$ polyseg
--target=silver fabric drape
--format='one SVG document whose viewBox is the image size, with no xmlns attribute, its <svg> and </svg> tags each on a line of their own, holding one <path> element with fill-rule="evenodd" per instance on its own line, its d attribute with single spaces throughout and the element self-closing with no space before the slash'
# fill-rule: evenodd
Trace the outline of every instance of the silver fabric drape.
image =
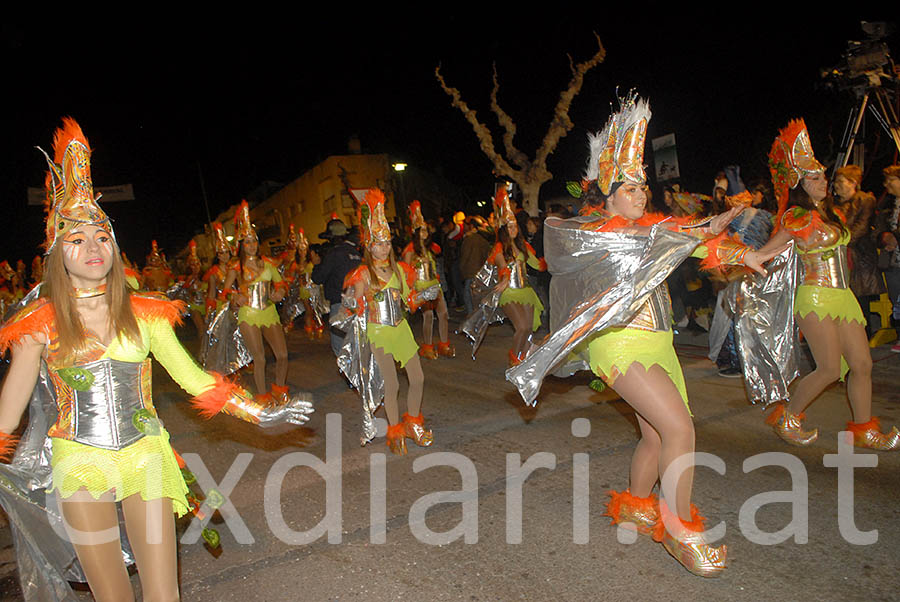
<svg viewBox="0 0 900 602">
<path fill-rule="evenodd" d="M 367 311 L 360 317 L 354 312 L 342 320 L 333 320 L 332 325 L 347 333 L 342 344 L 341 350 L 337 358 L 337 365 L 360 395 L 362 400 L 363 432 L 360 442 L 364 446 L 376 436 L 375 418 L 374 414 L 383 401 L 384 395 L 384 381 L 371 350 L 366 334 Z"/>
<path fill-rule="evenodd" d="M 475 309 L 461 324 L 457 332 L 465 335 L 470 341 L 472 345 L 472 356 L 473 360 L 489 326 L 494 323 L 504 322 L 504 315 L 499 306 L 499 300 L 502 291 L 495 291 L 494 288 L 499 281 L 499 269 L 492 262 L 486 262 L 472 280 L 471 287 L 472 298 Z"/>
<path fill-rule="evenodd" d="M 696 238 L 657 226 L 652 227 L 648 236 L 608 232 L 596 232 L 578 229 L 583 223 L 593 221 L 588 216 L 564 220 L 552 218 L 545 221 L 544 236 L 545 257 L 551 274 L 551 332 L 538 346 L 531 349 L 522 363 L 506 371 L 506 378 L 515 385 L 527 405 L 534 405 L 544 378 L 554 369 L 557 376 L 567 376 L 588 367 L 584 345 L 592 335 L 608 327 L 625 324 L 638 310 L 656 286 L 661 285 L 672 271 L 693 252 L 700 241 Z"/>
<path fill-rule="evenodd" d="M 232 309 L 230 302 L 226 302 L 219 310 L 213 313 L 212 317 L 208 317 L 206 330 L 201 338 L 198 356 L 199 361 L 205 370 L 216 372 L 225 375 L 231 374 L 252 362 L 252 357 L 245 345 L 238 324 L 236 311 Z"/>
<path fill-rule="evenodd" d="M 794 319 L 793 306 L 800 268 L 798 259 L 792 243 L 788 248 L 770 261 L 766 267 L 768 277 L 753 273 L 732 283 L 725 291 L 723 306 L 734 320 L 736 327 L 736 345 L 741 358 L 747 395 L 751 403 L 761 403 L 765 406 L 789 398 L 788 386 L 799 374 L 797 351 L 797 326 Z"/>
<path fill-rule="evenodd" d="M 30 602 L 60 602 L 80 599 L 69 586 L 69 581 L 86 581 L 71 544 L 58 533 L 65 533 L 55 494 L 45 492 L 51 484 L 51 443 L 46 434 L 56 418 L 57 407 L 46 364 L 42 361 L 39 379 L 30 399 L 28 424 L 10 464 L 0 464 L 0 503 L 8 516 L 14 538 L 18 571 L 24 599 Z M 125 564 L 133 564 L 134 560 L 124 535 L 125 531 L 120 523 Z"/>
<path fill-rule="evenodd" d="M 323 325 L 322 315 L 329 313 L 330 306 L 323 293 L 321 285 L 311 283 L 303 285 L 296 279 L 290 284 L 287 294 L 284 299 L 279 313 L 282 324 L 287 325 L 304 313 L 306 309 L 303 301 L 300 297 L 300 291 L 304 289 L 308 291 L 310 295 L 309 302 L 314 312 L 313 321 L 317 327 Z"/>
</svg>

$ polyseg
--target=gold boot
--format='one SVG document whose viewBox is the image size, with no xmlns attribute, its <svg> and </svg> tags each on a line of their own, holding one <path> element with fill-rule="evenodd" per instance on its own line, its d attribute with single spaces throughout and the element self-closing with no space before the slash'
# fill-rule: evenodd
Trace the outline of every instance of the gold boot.
<svg viewBox="0 0 900 602">
<path fill-rule="evenodd" d="M 816 429 L 809 431 L 802 431 L 802 421 L 805 417 L 805 414 L 799 414 L 795 415 L 788 412 L 785 403 L 778 403 L 773 411 L 766 419 L 766 423 L 773 427 L 774 432 L 784 441 L 789 444 L 797 446 L 806 446 L 816 441 L 818 434 Z"/>
<path fill-rule="evenodd" d="M 273 383 L 271 386 L 271 395 L 274 401 L 281 403 L 286 403 L 289 399 L 289 390 L 287 386 L 279 386 Z"/>
<path fill-rule="evenodd" d="M 387 443 L 392 453 L 399 455 L 407 455 L 407 449 L 405 441 L 404 425 L 402 422 L 395 425 L 389 425 L 387 431 Z"/>
<path fill-rule="evenodd" d="M 861 423 L 847 422 L 847 430 L 853 433 L 853 442 L 856 447 L 874 449 L 880 451 L 891 451 L 900 449 L 900 432 L 895 425 L 889 434 L 885 434 L 880 431 L 880 422 L 878 417 L 872 417 L 869 422 Z"/>
<path fill-rule="evenodd" d="M 438 353 L 434 348 L 433 344 L 422 344 L 418 351 L 419 356 L 428 359 L 438 359 Z"/>
<path fill-rule="evenodd" d="M 405 437 L 412 439 L 418 446 L 425 447 L 432 445 L 433 441 L 433 431 L 424 429 L 424 419 L 421 413 L 417 416 L 413 416 L 405 412 L 402 417 L 402 422 L 404 429 L 404 433 Z"/>
<path fill-rule="evenodd" d="M 726 568 L 727 546 L 714 547 L 704 542 L 704 520 L 692 503 L 691 508 L 692 522 L 686 523 L 668 510 L 665 501 L 660 501 L 660 518 L 653 532 L 654 540 L 662 543 L 665 549 L 691 573 L 703 577 L 717 577 Z M 670 527 L 674 533 L 670 532 Z"/>
<path fill-rule="evenodd" d="M 631 495 L 627 488 L 624 492 L 609 491 L 610 500 L 607 505 L 606 516 L 612 517 L 612 524 L 634 524 L 638 533 L 647 535 L 651 533 L 659 519 L 659 504 L 656 495 L 651 493 L 647 498 L 641 498 Z"/>
<path fill-rule="evenodd" d="M 437 355 L 445 357 L 451 358 L 455 357 L 455 350 L 454 346 L 449 343 L 449 341 L 440 341 L 437 345 Z"/>
</svg>

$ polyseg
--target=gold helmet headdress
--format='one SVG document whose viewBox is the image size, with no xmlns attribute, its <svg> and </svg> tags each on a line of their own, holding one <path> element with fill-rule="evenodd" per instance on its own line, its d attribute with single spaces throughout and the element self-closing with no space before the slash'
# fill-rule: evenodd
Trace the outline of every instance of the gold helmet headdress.
<svg viewBox="0 0 900 602">
<path fill-rule="evenodd" d="M 418 200 L 414 200 L 409 207 L 409 212 L 411 228 L 413 232 L 420 228 L 427 228 L 427 226 L 421 211 L 421 204 Z"/>
<path fill-rule="evenodd" d="M 391 232 L 384 211 L 385 198 L 383 192 L 378 188 L 371 188 L 366 192 L 364 200 L 358 206 L 358 215 L 361 232 L 361 239 L 364 245 L 369 245 L 375 242 L 391 242 Z"/>
<path fill-rule="evenodd" d="M 515 213 L 513 211 L 509 197 L 509 191 L 511 184 L 507 183 L 503 183 L 496 186 L 495 194 L 493 200 L 495 219 L 499 220 L 497 225 L 498 227 L 512 223 L 516 223 Z"/>
<path fill-rule="evenodd" d="M 258 237 L 255 229 L 250 219 L 249 212 L 249 206 L 246 200 L 243 200 L 235 214 L 234 220 L 235 224 L 235 238 L 240 241 L 248 238 L 252 238 L 258 241 Z"/>
<path fill-rule="evenodd" d="M 296 235 L 297 242 L 296 245 L 297 250 L 301 258 L 305 258 L 309 249 L 309 244 L 308 240 L 305 235 L 304 229 L 302 227 L 297 230 Z"/>
<path fill-rule="evenodd" d="M 293 223 L 289 224 L 289 231 L 286 242 L 286 248 L 289 250 L 296 250 L 299 244 L 299 240 Z"/>
<path fill-rule="evenodd" d="M 612 115 L 603 129 L 598 133 L 588 135 L 590 152 L 585 178 L 588 182 L 595 181 L 603 194 L 609 196 L 613 191 L 613 185 L 627 182 L 643 186 L 646 181 L 643 159 L 647 127 L 652 114 L 647 100 L 639 98 L 634 91 L 627 96 L 619 99 L 620 110 Z"/>
<path fill-rule="evenodd" d="M 226 237 L 222 223 L 214 222 L 212 226 L 214 242 L 214 246 L 216 254 L 226 252 L 232 255 L 232 248 Z"/>
<path fill-rule="evenodd" d="M 97 203 L 98 196 L 94 196 L 90 167 L 90 146 L 79 125 L 73 118 L 65 117 L 61 128 L 55 131 L 53 143 L 53 159 L 42 149 L 38 148 L 46 158 L 49 168 L 45 181 L 47 220 L 46 224 L 45 253 L 49 254 L 58 239 L 80 224 L 92 224 L 102 228 L 114 236 L 109 218 Z"/>
<path fill-rule="evenodd" d="M 146 259 L 147 266 L 156 267 L 160 267 L 164 265 L 164 261 L 159 251 L 157 242 L 155 239 L 151 241 L 151 250 Z"/>
<path fill-rule="evenodd" d="M 199 258 L 197 254 L 197 245 L 196 241 L 192 239 L 189 243 L 189 255 L 187 259 L 187 264 L 190 269 L 199 268 L 201 263 Z"/>
<path fill-rule="evenodd" d="M 816 160 L 804 119 L 791 120 L 775 140 L 769 153 L 769 167 L 772 178 L 774 193 L 779 205 L 780 213 L 786 208 L 789 190 L 797 187 L 803 177 L 825 172 L 824 166 Z"/>
</svg>

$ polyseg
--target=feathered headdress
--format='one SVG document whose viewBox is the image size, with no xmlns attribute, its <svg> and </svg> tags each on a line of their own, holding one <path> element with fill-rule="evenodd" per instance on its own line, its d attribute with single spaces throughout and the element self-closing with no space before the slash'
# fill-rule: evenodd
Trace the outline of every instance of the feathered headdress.
<svg viewBox="0 0 900 602">
<path fill-rule="evenodd" d="M 795 188 L 800 182 L 803 177 L 824 172 L 824 166 L 815 159 L 805 121 L 801 118 L 790 121 L 786 127 L 782 129 L 774 141 L 769 154 L 769 167 L 772 178 L 774 192 L 779 208 L 779 215 L 783 213 L 787 206 L 789 190 Z"/>
<path fill-rule="evenodd" d="M 426 223 L 422 214 L 420 201 L 414 200 L 409 206 L 409 213 L 412 232 L 420 228 L 427 228 Z"/>
<path fill-rule="evenodd" d="M 285 243 L 286 249 L 291 250 L 296 250 L 298 247 L 298 237 L 292 222 L 289 226 L 289 230 L 287 238 Z"/>
<path fill-rule="evenodd" d="M 620 109 L 610 117 L 604 128 L 598 133 L 588 135 L 590 153 L 585 178 L 586 182 L 596 181 L 602 193 L 608 196 L 614 184 L 627 182 L 642 185 L 646 182 L 643 160 L 647 126 L 652 115 L 647 100 L 640 99 L 634 91 L 627 96 L 619 99 Z"/>
<path fill-rule="evenodd" d="M 187 260 L 187 264 L 190 269 L 199 268 L 201 263 L 199 258 L 197 254 L 197 245 L 196 241 L 192 239 L 189 243 L 189 254 Z"/>
<path fill-rule="evenodd" d="M 232 249 L 226 237 L 222 224 L 218 222 L 214 222 L 212 225 L 214 244 L 216 254 L 224 252 L 232 253 Z"/>
<path fill-rule="evenodd" d="M 512 208 L 509 196 L 509 188 L 512 186 L 508 183 L 503 183 L 496 186 L 493 202 L 495 217 L 498 221 L 497 226 L 499 227 L 516 222 L 515 214 Z"/>
<path fill-rule="evenodd" d="M 363 202 L 358 204 L 358 215 L 361 232 L 361 239 L 364 245 L 369 245 L 375 242 L 391 241 L 391 233 L 384 212 L 385 196 L 379 188 L 372 188 L 367 191 Z"/>
<path fill-rule="evenodd" d="M 249 238 L 258 239 L 256 231 L 250 219 L 249 212 L 249 206 L 246 200 L 243 200 L 235 214 L 234 220 L 235 226 L 235 238 L 239 241 Z"/>
<path fill-rule="evenodd" d="M 304 229 L 302 227 L 297 230 L 296 235 L 297 242 L 296 243 L 296 248 L 301 258 L 305 258 L 307 253 L 309 249 L 309 243 L 307 238 L 306 238 Z"/>
<path fill-rule="evenodd" d="M 53 160 L 43 149 L 39 148 L 46 158 L 49 168 L 45 181 L 46 195 L 45 205 L 47 214 L 45 246 L 45 253 L 50 252 L 58 239 L 79 224 L 90 224 L 98 226 L 113 234 L 109 218 L 96 202 L 98 197 L 94 197 L 90 168 L 90 146 L 78 123 L 70 117 L 65 117 L 61 128 L 55 131 L 53 143 Z"/>
<path fill-rule="evenodd" d="M 164 265 L 164 261 L 160 253 L 158 248 L 158 244 L 156 240 L 151 240 L 151 249 L 150 253 L 146 256 L 146 262 L 148 266 L 158 267 Z"/>
</svg>

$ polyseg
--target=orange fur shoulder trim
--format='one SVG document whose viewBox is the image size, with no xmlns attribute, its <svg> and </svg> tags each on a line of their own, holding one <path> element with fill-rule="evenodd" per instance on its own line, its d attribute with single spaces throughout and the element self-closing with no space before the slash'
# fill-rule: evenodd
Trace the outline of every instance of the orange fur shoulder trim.
<svg viewBox="0 0 900 602">
<path fill-rule="evenodd" d="M 41 332 L 47 333 L 55 325 L 55 311 L 49 300 L 45 298 L 38 298 L 14 314 L 0 329 L 0 353 L 5 352 L 11 345 L 20 341 L 26 335 Z"/>
<path fill-rule="evenodd" d="M 139 293 L 132 293 L 130 297 L 132 308 L 137 318 L 146 320 L 159 319 L 163 319 L 173 326 L 181 324 L 182 320 L 181 316 L 185 309 L 185 303 L 181 301 L 174 301 L 169 299 L 162 293 L 143 292 Z"/>
<path fill-rule="evenodd" d="M 349 272 L 345 278 L 343 284 L 343 290 L 346 290 L 364 278 L 368 270 L 366 266 L 362 264 Z"/>
</svg>

